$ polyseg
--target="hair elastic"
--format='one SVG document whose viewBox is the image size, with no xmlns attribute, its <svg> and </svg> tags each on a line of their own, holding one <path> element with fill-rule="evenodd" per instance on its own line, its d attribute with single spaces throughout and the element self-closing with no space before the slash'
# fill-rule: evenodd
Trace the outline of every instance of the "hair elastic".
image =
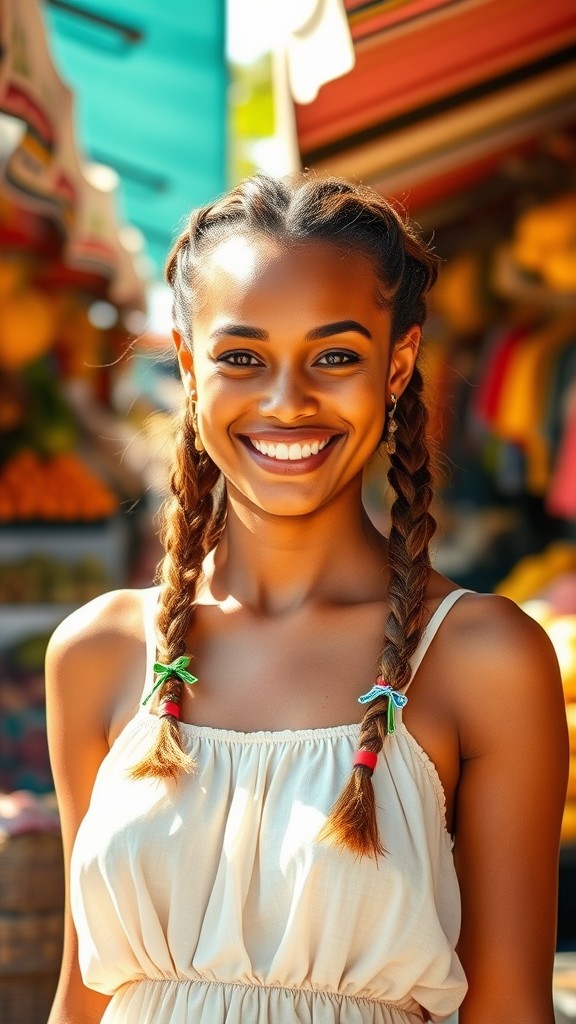
<svg viewBox="0 0 576 1024">
<path fill-rule="evenodd" d="M 364 749 L 361 749 L 356 751 L 353 764 L 354 766 L 361 765 L 368 767 L 373 772 L 377 764 L 378 754 Z"/>
<path fill-rule="evenodd" d="M 171 700 L 164 700 L 161 705 L 161 709 L 159 717 L 166 717 L 170 716 L 179 719 L 180 717 L 180 708 L 179 704 Z"/>
</svg>

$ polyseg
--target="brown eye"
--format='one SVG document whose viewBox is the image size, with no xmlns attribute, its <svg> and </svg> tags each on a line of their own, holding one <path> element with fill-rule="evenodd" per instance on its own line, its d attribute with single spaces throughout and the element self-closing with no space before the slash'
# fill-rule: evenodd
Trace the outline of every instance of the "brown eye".
<svg viewBox="0 0 576 1024">
<path fill-rule="evenodd" d="M 326 366 L 332 366 L 337 367 L 359 362 L 360 358 L 356 353 L 345 350 L 333 350 L 323 354 L 317 361 L 317 365 Z"/>
<path fill-rule="evenodd" d="M 225 353 L 218 358 L 218 362 L 223 362 L 229 365 L 244 368 L 263 365 L 259 359 L 252 353 L 244 350 L 238 350 Z"/>
</svg>

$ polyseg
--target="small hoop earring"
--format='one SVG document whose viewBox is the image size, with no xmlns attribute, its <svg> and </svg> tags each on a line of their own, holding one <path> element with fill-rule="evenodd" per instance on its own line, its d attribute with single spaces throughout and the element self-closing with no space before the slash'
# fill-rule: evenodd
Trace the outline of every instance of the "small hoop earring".
<svg viewBox="0 0 576 1024">
<path fill-rule="evenodd" d="M 200 453 L 204 452 L 205 450 L 199 431 L 197 414 L 196 409 L 196 403 L 191 400 L 191 412 L 192 424 L 194 432 L 194 447 L 197 452 Z"/>
<path fill-rule="evenodd" d="M 388 455 L 393 455 L 396 451 L 396 441 L 395 434 L 398 429 L 398 424 L 395 419 L 396 408 L 397 404 L 397 398 L 395 394 L 391 392 L 390 399 L 392 406 L 388 411 L 388 420 L 385 438 L 385 445 Z"/>
</svg>

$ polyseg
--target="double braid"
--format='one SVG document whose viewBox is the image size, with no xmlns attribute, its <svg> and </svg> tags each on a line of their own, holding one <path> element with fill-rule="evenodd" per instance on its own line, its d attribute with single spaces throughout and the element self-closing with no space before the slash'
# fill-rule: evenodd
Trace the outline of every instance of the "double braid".
<svg viewBox="0 0 576 1024">
<path fill-rule="evenodd" d="M 402 339 L 413 325 L 423 325 L 426 314 L 425 298 L 437 275 L 437 261 L 399 211 L 370 189 L 337 179 L 318 179 L 305 174 L 290 183 L 256 175 L 236 186 L 223 198 L 194 212 L 188 226 L 173 247 L 166 264 L 166 276 L 173 292 L 173 321 L 185 344 L 192 345 L 192 324 L 200 260 L 214 244 L 236 234 L 267 235 L 289 243 L 319 239 L 369 257 L 379 281 L 378 302 L 391 313 L 392 345 Z M 394 690 L 400 690 L 409 682 L 411 658 L 419 642 L 426 613 L 425 596 L 430 565 L 428 545 L 436 527 L 429 510 L 432 499 L 430 461 L 426 438 L 427 414 L 422 395 L 422 377 L 417 367 L 397 406 L 396 452 L 392 456 L 388 477 L 396 496 L 391 511 L 392 525 L 388 544 L 389 578 L 389 612 L 384 632 L 384 646 L 378 660 L 379 674 Z M 177 464 L 172 480 L 172 498 L 166 503 L 163 536 L 166 553 L 158 576 L 162 587 L 158 618 L 161 662 L 169 663 L 183 654 L 193 618 L 196 593 L 205 554 L 219 542 L 225 521 L 225 502 L 213 499 L 220 472 L 205 452 L 196 453 L 190 409 L 186 410 L 177 447 Z M 319 836 L 360 855 L 378 856 L 384 852 L 378 828 L 371 767 L 355 765 Z M 156 744 L 132 773 L 136 776 L 175 777 L 183 770 L 190 770 L 191 763 L 182 750 L 176 718 L 163 716 Z M 369 703 L 360 728 L 360 748 L 379 754 L 387 734 L 387 697 L 380 697 Z M 161 697 L 181 704 L 183 684 L 172 677 L 160 689 Z"/>
<path fill-rule="evenodd" d="M 433 495 L 431 484 L 430 457 L 426 438 L 427 410 L 422 399 L 423 383 L 420 371 L 416 366 L 407 388 L 397 406 L 396 452 L 390 458 L 389 481 L 396 494 L 391 510 L 391 529 L 388 542 L 390 573 L 388 594 L 390 610 L 385 629 L 386 644 L 380 656 L 380 673 L 396 689 L 401 689 L 409 682 L 410 670 L 409 661 L 415 651 L 419 641 L 425 613 L 424 598 L 430 567 L 429 544 L 437 526 L 429 510 Z"/>
<path fill-rule="evenodd" d="M 388 685 L 399 691 L 408 683 L 410 675 L 410 660 L 418 645 L 426 612 L 425 596 L 430 564 L 428 545 L 434 533 L 436 524 L 429 510 L 432 498 L 430 460 L 426 437 L 427 411 L 422 398 L 423 382 L 418 367 L 397 406 L 396 452 L 392 456 L 388 479 L 396 494 L 391 510 L 392 524 L 388 544 L 389 574 L 388 596 L 390 609 L 385 628 L 384 647 L 379 657 L 379 673 Z M 371 768 L 356 764 L 319 836 L 360 855 L 382 855 L 384 851 L 378 828 Z M 359 747 L 377 754 L 381 751 L 387 732 L 387 697 L 381 697 L 369 703 L 360 727 Z"/>
<path fill-rule="evenodd" d="M 186 639 L 193 620 L 196 593 L 205 554 L 218 540 L 223 528 L 223 509 L 214 507 L 213 490 L 219 478 L 219 470 L 205 452 L 196 453 L 190 403 L 183 412 L 176 448 L 176 464 L 170 480 L 171 494 L 164 505 L 162 536 L 165 552 L 157 574 L 157 581 L 161 586 L 157 620 L 159 639 L 159 659 L 164 664 L 168 664 L 185 653 Z M 183 750 L 177 719 L 167 713 L 161 717 L 154 744 L 142 760 L 131 768 L 131 777 L 176 778 L 181 772 L 193 770 L 193 762 Z M 170 700 L 181 707 L 183 683 L 175 677 L 171 677 L 157 690 L 160 701 Z"/>
<path fill-rule="evenodd" d="M 158 642 L 157 653 L 161 664 L 168 665 L 185 653 L 186 643 L 194 618 L 196 595 L 205 556 L 219 542 L 225 522 L 225 502 L 215 500 L 215 488 L 220 479 L 220 471 L 205 451 L 198 452 L 194 445 L 195 433 L 191 402 L 187 401 L 182 412 L 175 444 L 175 464 L 170 479 L 170 494 L 162 506 L 160 538 L 165 552 L 154 581 L 161 586 L 156 618 Z M 173 321 L 183 340 L 191 339 L 191 315 L 194 299 L 193 263 L 195 247 L 205 225 L 208 207 L 193 212 L 188 226 L 175 242 L 166 262 L 165 276 L 173 292 Z M 182 736 L 176 715 L 163 710 L 154 742 L 143 758 L 129 770 L 133 779 L 152 778 L 177 779 L 180 773 L 193 771 L 195 764 L 182 747 Z M 155 691 L 156 702 L 165 709 L 171 704 L 181 709 L 184 684 L 177 676 L 171 676 Z"/>
</svg>

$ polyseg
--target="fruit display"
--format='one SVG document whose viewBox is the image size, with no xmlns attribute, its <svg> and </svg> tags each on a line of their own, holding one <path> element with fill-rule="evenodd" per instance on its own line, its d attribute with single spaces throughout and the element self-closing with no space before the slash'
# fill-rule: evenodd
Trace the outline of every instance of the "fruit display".
<svg viewBox="0 0 576 1024">
<path fill-rule="evenodd" d="M 113 586 L 106 568 L 98 556 L 87 554 L 79 559 L 69 562 L 45 553 L 32 553 L 23 558 L 7 562 L 0 562 L 0 603 L 10 604 L 31 603 L 62 603 L 79 604 L 91 600 Z"/>
<path fill-rule="evenodd" d="M 30 636 L 4 649 L 0 654 L 0 789 L 7 793 L 21 788 L 40 793 L 49 792 L 54 788 L 49 761 L 46 733 L 45 694 L 43 667 L 44 656 L 49 636 L 40 634 Z"/>
<path fill-rule="evenodd" d="M 576 545 L 562 542 L 550 545 L 542 554 L 529 556 L 519 562 L 508 578 L 499 585 L 498 592 L 514 600 L 545 629 L 553 645 L 558 659 L 565 699 L 570 745 L 570 760 L 567 798 L 562 825 L 562 844 L 576 844 Z"/>
<path fill-rule="evenodd" d="M 2 459 L 7 458 L 24 448 L 30 448 L 42 455 L 54 455 L 74 448 L 78 438 L 78 429 L 75 418 L 61 391 L 60 384 L 47 358 L 32 364 L 17 374 L 10 374 L 0 370 L 0 436 Z"/>
<path fill-rule="evenodd" d="M 31 450 L 22 450 L 10 458 L 0 469 L 0 524 L 31 521 L 56 522 L 94 522 L 110 516 L 117 511 L 118 499 L 109 486 L 93 473 L 77 454 L 70 452 L 44 458 Z"/>
<path fill-rule="evenodd" d="M 119 514 L 121 502 L 140 498 L 145 491 L 136 469 L 130 474 L 122 463 L 122 440 L 126 436 L 112 400 L 116 366 L 129 340 L 127 325 L 131 313 L 144 307 L 144 286 L 126 251 L 122 265 L 78 260 L 80 234 L 85 248 L 101 239 L 102 225 L 97 217 L 74 224 L 72 205 L 60 225 L 34 201 L 28 210 L 27 194 L 4 189 L 0 195 L 0 790 L 45 793 L 53 790 L 46 735 L 44 656 L 50 634 L 69 611 L 112 588 L 125 584 L 135 520 Z M 119 280 L 121 270 L 124 284 L 139 281 L 133 295 Z M 72 241 L 76 241 L 75 262 L 69 259 Z M 72 397 L 81 387 L 81 400 L 75 404 Z"/>
<path fill-rule="evenodd" d="M 50 295 L 36 288 L 23 286 L 3 297 L 0 319 L 0 365 L 6 370 L 18 370 L 48 351 L 52 345 L 57 324 L 57 309 Z"/>
</svg>

